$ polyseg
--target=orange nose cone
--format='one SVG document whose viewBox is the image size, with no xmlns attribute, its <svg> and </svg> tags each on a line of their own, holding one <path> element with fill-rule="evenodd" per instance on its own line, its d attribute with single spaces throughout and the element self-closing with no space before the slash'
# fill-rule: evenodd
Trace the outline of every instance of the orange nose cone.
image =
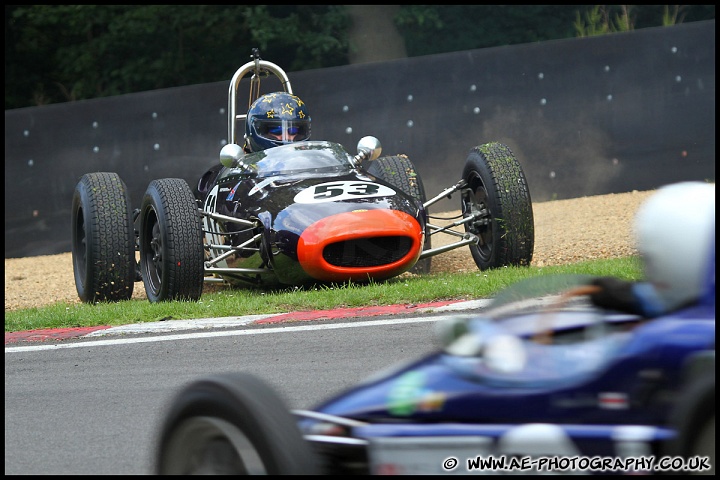
<svg viewBox="0 0 720 480">
<path fill-rule="evenodd" d="M 323 281 L 366 281 L 370 279 L 384 279 L 399 275 L 413 267 L 422 251 L 423 239 L 423 232 L 417 220 L 409 214 L 395 210 L 376 209 L 341 213 L 324 218 L 308 226 L 300 236 L 297 248 L 298 260 L 304 270 L 313 278 Z"/>
</svg>

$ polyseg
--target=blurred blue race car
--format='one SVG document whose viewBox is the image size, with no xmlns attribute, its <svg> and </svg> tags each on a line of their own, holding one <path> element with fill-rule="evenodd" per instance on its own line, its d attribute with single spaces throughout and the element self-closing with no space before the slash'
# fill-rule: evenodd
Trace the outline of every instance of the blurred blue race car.
<svg viewBox="0 0 720 480">
<path fill-rule="evenodd" d="M 482 316 L 465 316 L 437 324 L 443 347 L 434 354 L 380 373 L 311 410 L 288 410 L 280 397 L 260 379 L 243 373 L 220 375 L 195 381 L 179 392 L 167 414 L 158 439 L 156 473 L 208 473 L 435 474 L 497 473 L 646 473 L 666 470 L 714 473 L 715 287 L 714 244 L 702 298 L 691 306 L 652 319 L 594 306 L 587 297 L 595 288 L 587 276 L 543 276 L 521 282 L 501 293 Z"/>
</svg>

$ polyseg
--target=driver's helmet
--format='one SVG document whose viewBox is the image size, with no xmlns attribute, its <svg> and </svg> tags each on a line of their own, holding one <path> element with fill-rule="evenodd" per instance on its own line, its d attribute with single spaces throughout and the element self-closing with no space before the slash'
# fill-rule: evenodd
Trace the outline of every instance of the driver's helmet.
<svg viewBox="0 0 720 480">
<path fill-rule="evenodd" d="M 311 131 L 311 119 L 305 104 L 300 98 L 292 94 L 284 92 L 277 92 L 262 95 L 251 106 L 246 117 L 245 148 L 254 152 L 285 144 L 309 139 Z"/>
<path fill-rule="evenodd" d="M 645 279 L 653 285 L 660 298 L 666 311 L 673 310 L 699 299 L 708 287 L 708 273 L 714 260 L 715 196 L 715 183 L 693 182 L 676 183 L 661 187 L 639 207 L 635 220 L 635 232 L 638 250 L 643 259 Z"/>
</svg>

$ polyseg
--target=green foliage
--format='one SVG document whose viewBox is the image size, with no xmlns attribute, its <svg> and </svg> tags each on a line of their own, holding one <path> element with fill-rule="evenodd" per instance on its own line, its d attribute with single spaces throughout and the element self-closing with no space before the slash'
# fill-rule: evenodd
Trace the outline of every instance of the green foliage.
<svg viewBox="0 0 720 480">
<path fill-rule="evenodd" d="M 263 57 L 281 65 L 289 71 L 335 66 L 347 63 L 349 17 L 345 13 L 345 7 L 336 5 L 326 6 L 303 5 L 291 7 L 284 5 L 274 6 L 262 5 L 252 7 L 246 12 L 250 37 L 246 50 L 250 53 L 250 45 L 258 47 Z M 242 64 L 235 59 L 233 71 Z"/>
<path fill-rule="evenodd" d="M 288 69 L 317 68 L 347 63 L 348 42 L 347 38 L 348 20 L 343 6 L 304 6 L 134 5 L 33 5 L 6 7 L 6 109 L 115 95 L 156 89 L 228 80 L 239 66 L 248 61 L 253 47 L 259 47 L 263 58 L 271 58 Z"/>
<path fill-rule="evenodd" d="M 633 30 L 635 21 L 631 13 L 633 6 L 624 5 L 611 7 L 620 7 L 620 13 L 613 14 L 613 9 L 603 5 L 597 5 L 586 11 L 583 17 L 579 11 L 576 13 L 576 20 L 574 24 L 577 32 L 577 37 L 586 37 L 618 32 L 624 32 Z"/>
<path fill-rule="evenodd" d="M 664 8 L 662 23 L 663 26 L 669 26 L 681 23 L 684 16 L 684 12 L 687 6 L 683 5 L 673 5 L 671 9 L 667 4 Z"/>
<path fill-rule="evenodd" d="M 416 56 L 541 41 L 573 37 L 572 21 L 576 6 L 545 5 L 541 6 L 529 5 L 518 6 L 500 5 L 410 5 L 402 8 L 395 20 L 398 29 L 405 38 L 409 56 Z"/>
<path fill-rule="evenodd" d="M 271 60 L 289 71 L 324 68 L 349 64 L 350 18 L 345 5 L 27 5 L 5 6 L 5 108 L 9 109 L 117 95 L 157 89 L 228 80 L 239 66 L 248 61 L 252 47 L 259 47 L 263 58 Z M 394 20 L 398 30 L 404 38 L 408 56 L 417 56 L 608 33 L 715 18 L 715 5 L 638 5 L 634 6 L 548 5 L 405 5 L 400 7 Z"/>
<path fill-rule="evenodd" d="M 574 25 L 577 37 L 581 37 L 629 31 L 641 28 L 676 25 L 685 22 L 715 19 L 715 5 L 599 5 L 587 6 L 573 6 L 577 8 Z"/>
</svg>

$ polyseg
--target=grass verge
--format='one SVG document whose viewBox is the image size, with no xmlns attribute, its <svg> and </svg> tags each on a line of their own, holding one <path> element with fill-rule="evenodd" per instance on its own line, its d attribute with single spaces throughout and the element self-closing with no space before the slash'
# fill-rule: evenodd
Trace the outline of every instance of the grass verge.
<svg viewBox="0 0 720 480">
<path fill-rule="evenodd" d="M 204 294 L 198 302 L 173 302 L 151 303 L 146 300 L 132 300 L 115 303 L 83 304 L 60 303 L 46 307 L 5 312 L 5 332 L 53 328 L 64 328 L 130 324 L 148 322 L 303 311 L 419 303 L 448 300 L 472 300 L 491 297 L 506 286 L 530 277 L 555 274 L 586 274 L 600 276 L 614 276 L 628 280 L 637 280 L 643 277 L 638 257 L 625 257 L 549 267 L 512 267 L 478 272 L 397 277 L 384 282 L 356 283 L 276 290 L 248 289 L 229 289 Z M 135 288 L 142 288 L 141 282 Z"/>
</svg>

